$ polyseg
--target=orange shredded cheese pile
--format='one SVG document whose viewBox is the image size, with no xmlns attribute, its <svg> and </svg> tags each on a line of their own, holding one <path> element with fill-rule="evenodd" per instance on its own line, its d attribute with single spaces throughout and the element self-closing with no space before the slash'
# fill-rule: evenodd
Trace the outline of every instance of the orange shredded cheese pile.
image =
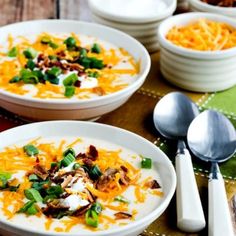
<svg viewBox="0 0 236 236">
<path fill-rule="evenodd" d="M 205 19 L 199 19 L 199 20 L 188 25 L 179 27 L 175 26 L 167 33 L 166 38 L 174 44 L 178 46 L 190 49 L 202 51 L 215 51 L 228 49 L 236 46 L 236 29 L 226 23 L 213 21 Z"/>
</svg>

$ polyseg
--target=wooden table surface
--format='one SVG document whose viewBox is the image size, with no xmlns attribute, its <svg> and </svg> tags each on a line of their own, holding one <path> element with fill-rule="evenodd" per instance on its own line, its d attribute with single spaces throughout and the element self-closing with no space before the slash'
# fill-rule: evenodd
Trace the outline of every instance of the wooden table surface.
<svg viewBox="0 0 236 236">
<path fill-rule="evenodd" d="M 162 141 L 160 137 L 157 138 L 151 119 L 153 109 L 157 101 L 168 92 L 177 90 L 177 88 L 169 84 L 161 79 L 159 71 L 159 53 L 151 54 L 152 62 L 152 68 L 146 83 L 144 85 L 125 105 L 113 112 L 102 117 L 98 122 L 110 124 L 130 130 L 141 135 L 159 146 Z M 0 26 L 20 21 L 36 19 L 58 18 L 63 19 L 71 19 L 87 21 L 91 21 L 87 0 L 4 0 L 0 0 Z M 144 236 L 179 236 L 190 235 L 194 236 L 201 235 L 207 235 L 206 230 L 203 231 L 197 234 L 189 234 L 181 232 L 176 228 L 176 220 L 175 199 L 173 199 L 166 212 L 141 235 Z M 0 110 L 0 131 L 5 129 L 25 123 L 17 117 L 2 110 Z M 207 198 L 206 194 L 207 190 L 207 175 L 203 172 L 196 171 L 196 177 L 203 202 L 203 207 L 207 216 Z M 233 196 L 236 191 L 235 184 L 235 180 L 227 179 L 226 184 L 227 193 L 229 199 L 234 199 Z M 192 99 L 198 103 L 204 98 L 208 96 L 207 94 L 190 94 L 186 92 L 186 94 L 191 96 Z M 132 116 L 132 122 L 130 122 L 130 117 L 135 109 L 135 115 Z M 157 89 L 154 88 L 161 88 L 162 93 Z M 230 205 L 234 206 L 234 201 L 232 201 Z M 232 216 L 234 216 L 233 207 L 232 208 Z M 159 82 L 158 80 L 154 77 L 159 77 Z"/>
</svg>

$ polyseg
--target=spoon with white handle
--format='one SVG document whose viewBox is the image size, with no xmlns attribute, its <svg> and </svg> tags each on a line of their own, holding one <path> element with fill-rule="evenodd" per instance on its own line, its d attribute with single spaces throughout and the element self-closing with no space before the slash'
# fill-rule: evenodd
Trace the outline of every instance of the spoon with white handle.
<svg viewBox="0 0 236 236">
<path fill-rule="evenodd" d="M 200 113 L 197 107 L 188 97 L 181 93 L 177 92 L 172 92 L 163 97 L 156 105 L 153 116 L 154 123 L 156 128 L 160 133 L 160 134 L 169 139 L 174 139 L 178 140 L 178 149 L 175 161 L 176 165 L 177 183 L 176 201 L 177 207 L 177 225 L 182 231 L 191 232 L 196 232 L 202 230 L 206 225 L 203 211 L 197 186 L 190 154 L 185 145 L 184 138 L 186 137 L 188 128 L 193 119 Z"/>
<path fill-rule="evenodd" d="M 194 119 L 189 128 L 187 136 L 188 145 L 193 153 L 199 158 L 205 161 L 210 161 L 212 164 L 209 178 L 208 189 L 209 224 L 208 229 L 208 236 L 234 236 L 234 233 L 228 204 L 227 203 L 227 199 L 224 182 L 217 163 L 228 160 L 235 153 L 236 147 L 236 134 L 234 126 L 231 123 L 225 116 L 218 112 L 211 110 L 207 110 L 200 114 L 198 117 Z"/>
</svg>

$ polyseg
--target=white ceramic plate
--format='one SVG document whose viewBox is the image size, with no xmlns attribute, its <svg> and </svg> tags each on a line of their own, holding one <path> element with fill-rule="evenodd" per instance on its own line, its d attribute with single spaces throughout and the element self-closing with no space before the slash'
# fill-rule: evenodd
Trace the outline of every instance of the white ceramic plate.
<svg viewBox="0 0 236 236">
<path fill-rule="evenodd" d="M 46 138 L 50 140 L 50 138 L 60 138 L 62 139 L 66 137 L 81 138 L 89 138 L 95 140 L 102 140 L 131 150 L 138 154 L 152 158 L 153 162 L 153 170 L 158 172 L 164 194 L 156 208 L 144 216 L 135 221 L 128 224 L 128 225 L 103 231 L 80 233 L 71 233 L 70 236 L 135 236 L 142 232 L 145 228 L 161 215 L 168 205 L 174 193 L 176 184 L 176 178 L 174 169 L 172 164 L 165 154 L 153 144 L 141 137 L 128 131 L 118 128 L 106 125 L 89 122 L 77 121 L 51 121 L 47 122 L 34 123 L 22 126 L 5 131 L 0 134 L 0 150 L 7 146 L 15 144 L 23 143 L 38 137 Z M 26 222 L 25 225 L 18 225 L 4 219 L 0 219 L 0 227 L 7 231 L 9 231 L 11 236 L 14 235 L 20 236 L 24 235 L 39 236 L 47 235 L 56 236 L 61 236 L 70 235 L 67 233 L 46 233 L 40 228 L 35 229 Z"/>
<path fill-rule="evenodd" d="M 92 11 L 104 18 L 115 21 L 129 23 L 142 23 L 153 22 L 161 20 L 173 14 L 176 8 L 177 0 L 166 0 L 162 1 L 167 5 L 164 9 L 159 11 L 158 7 L 160 6 L 160 1 L 147 1 L 144 5 L 144 1 L 132 1 L 125 3 L 127 4 L 126 8 L 135 8 L 133 13 L 129 13 L 125 8 L 122 12 L 122 1 L 117 1 L 113 0 L 108 1 L 105 5 L 103 0 L 89 0 L 89 5 Z"/>
<path fill-rule="evenodd" d="M 72 33 L 90 35 L 97 38 L 111 43 L 128 51 L 133 56 L 136 61 L 140 60 L 140 72 L 134 82 L 125 88 L 117 92 L 107 95 L 90 99 L 78 100 L 65 99 L 58 100 L 49 99 L 29 98 L 25 97 L 1 90 L 0 91 L 0 106 L 10 111 L 28 119 L 39 120 L 68 119 L 93 119 L 111 111 L 117 108 L 127 101 L 132 94 L 143 84 L 150 69 L 150 56 L 146 50 L 138 41 L 126 34 L 117 30 L 101 25 L 91 23 L 68 20 L 38 20 L 13 24 L 6 26 L 0 28 L 0 36 L 1 34 L 0 44 L 5 42 L 9 33 L 13 35 L 13 36 L 38 34 L 42 32 L 57 33 Z"/>
</svg>

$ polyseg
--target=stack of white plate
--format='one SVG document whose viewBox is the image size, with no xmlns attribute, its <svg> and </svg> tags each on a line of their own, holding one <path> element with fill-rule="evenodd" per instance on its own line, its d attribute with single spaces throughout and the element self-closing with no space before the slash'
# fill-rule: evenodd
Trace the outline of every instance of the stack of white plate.
<svg viewBox="0 0 236 236">
<path fill-rule="evenodd" d="M 89 0 L 89 6 L 91 10 L 92 18 L 94 22 L 118 29 L 132 36 L 142 43 L 146 47 L 149 52 L 154 52 L 158 50 L 159 46 L 157 34 L 158 27 L 161 22 L 168 17 L 172 15 L 176 8 L 177 0 L 126 0 L 128 1 L 120 0 Z"/>
</svg>

